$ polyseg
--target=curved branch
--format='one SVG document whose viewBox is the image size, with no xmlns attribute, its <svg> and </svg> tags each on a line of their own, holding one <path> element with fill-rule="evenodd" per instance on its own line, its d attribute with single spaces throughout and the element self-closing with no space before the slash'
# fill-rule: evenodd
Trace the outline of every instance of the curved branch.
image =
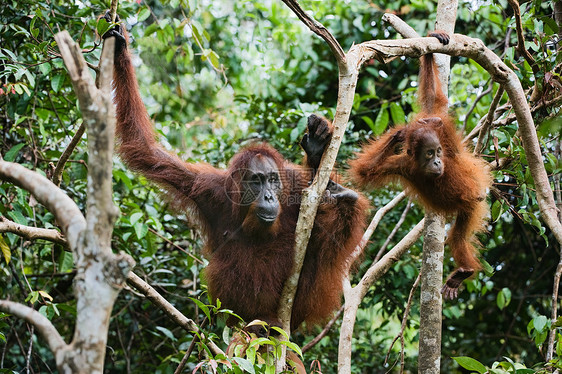
<svg viewBox="0 0 562 374">
<path fill-rule="evenodd" d="M 0 310 L 7 313 L 24 320 L 35 327 L 39 333 L 47 343 L 50 349 L 57 358 L 59 352 L 67 347 L 67 344 L 66 344 L 57 330 L 47 318 L 37 311 L 25 305 L 7 300 L 0 300 Z"/>
<path fill-rule="evenodd" d="M 13 233 L 28 240 L 42 239 L 57 243 L 67 247 L 68 243 L 62 234 L 58 230 L 52 229 L 47 229 L 32 227 L 24 225 L 19 224 L 8 219 L 4 217 L 0 216 L 0 233 Z"/>
<path fill-rule="evenodd" d="M 75 202 L 54 184 L 45 177 L 18 164 L 5 161 L 0 161 L 0 179 L 4 180 L 28 191 L 43 205 L 53 214 L 60 225 L 63 233 L 67 240 L 70 248 L 74 251 L 76 250 L 79 237 L 86 227 L 86 222 L 84 217 Z"/>
<path fill-rule="evenodd" d="M 525 46 L 525 41 L 523 33 L 523 28 L 521 16 L 520 5 L 517 0 L 508 0 L 508 2 L 511 6 L 514 12 L 514 16 L 516 23 L 516 32 L 518 41 L 517 48 L 518 52 L 521 54 L 530 66 L 532 70 L 535 75 L 538 73 L 539 69 L 534 59 L 530 53 Z"/>
</svg>

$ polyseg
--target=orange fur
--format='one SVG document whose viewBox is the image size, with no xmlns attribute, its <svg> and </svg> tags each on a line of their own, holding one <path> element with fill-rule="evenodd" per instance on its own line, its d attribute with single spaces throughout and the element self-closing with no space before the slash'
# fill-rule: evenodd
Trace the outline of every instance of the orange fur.
<svg viewBox="0 0 562 374">
<path fill-rule="evenodd" d="M 447 99 L 441 89 L 432 55 L 424 55 L 421 60 L 418 97 L 422 110 L 410 124 L 392 129 L 376 140 L 372 141 L 364 147 L 356 159 L 350 162 L 352 178 L 361 186 L 381 187 L 390 182 L 401 182 L 408 193 L 418 199 L 425 208 L 449 216 L 457 214 L 456 222 L 449 233 L 448 243 L 458 268 L 475 271 L 482 268 L 478 258 L 478 245 L 475 237 L 476 233 L 483 232 L 488 209 L 485 199 L 486 189 L 490 187 L 492 179 L 485 163 L 467 150 L 455 128 L 454 121 L 447 112 Z M 421 148 L 419 132 L 435 132 L 443 149 L 443 174 L 436 178 L 425 175 L 418 164 L 416 152 Z M 442 124 L 425 120 L 432 117 L 439 117 Z"/>
</svg>

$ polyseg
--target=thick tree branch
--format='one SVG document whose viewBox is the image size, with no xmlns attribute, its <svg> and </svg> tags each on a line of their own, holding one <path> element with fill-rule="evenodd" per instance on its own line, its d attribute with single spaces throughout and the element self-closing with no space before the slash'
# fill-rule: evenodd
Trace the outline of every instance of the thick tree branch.
<svg viewBox="0 0 562 374">
<path fill-rule="evenodd" d="M 115 255 L 111 249 L 111 238 L 113 226 L 119 212 L 112 202 L 112 163 L 115 123 L 115 110 L 112 102 L 110 84 L 113 73 L 114 39 L 105 40 L 100 63 L 100 89 L 97 88 L 79 47 L 65 30 L 55 35 L 62 56 L 78 99 L 88 134 L 88 149 L 90 164 L 88 172 L 86 227 L 81 244 L 74 253 L 77 271 L 75 279 L 75 290 L 77 301 L 77 314 L 74 335 L 70 350 L 63 361 L 63 367 L 75 367 L 86 372 L 101 372 L 103 368 L 109 321 L 114 302 L 125 281 L 135 261 L 128 255 L 123 253 Z M 96 328 L 92 328 L 92 323 L 96 323 Z"/>
<path fill-rule="evenodd" d="M 338 374 L 345 374 L 351 373 L 351 346 L 354 326 L 358 308 L 363 298 L 372 284 L 386 273 L 394 263 L 398 261 L 403 254 L 421 237 L 424 225 L 424 220 L 422 220 L 398 243 L 365 273 L 358 285 L 352 288 L 348 280 L 344 289 L 345 305 L 344 314 L 340 334 L 338 353 Z"/>
<path fill-rule="evenodd" d="M 318 206 L 326 188 L 349 119 L 358 73 L 357 66 L 348 64 L 339 44 L 329 32 L 320 34 L 329 45 L 338 60 L 339 74 L 338 102 L 333 122 L 333 133 L 331 141 L 324 154 L 317 174 L 311 186 L 303 191 L 301 206 L 296 228 L 294 269 L 285 284 L 280 303 L 280 308 L 278 314 L 285 331 L 290 332 L 290 320 L 293 303 L 307 247 Z M 296 1 L 290 0 L 284 1 L 310 29 L 316 32 L 326 29 L 315 21 L 302 10 Z M 283 357 L 277 365 L 277 371 L 281 371 L 284 364 Z"/>
<path fill-rule="evenodd" d="M 32 227 L 18 224 L 4 217 L 0 216 L 0 233 L 13 233 L 24 238 L 28 240 L 33 240 L 42 239 L 57 243 L 66 246 L 68 245 L 66 240 L 62 234 L 58 230 L 52 229 L 48 229 Z"/>
<path fill-rule="evenodd" d="M 21 319 L 34 326 L 42 337 L 47 343 L 50 349 L 55 355 L 56 358 L 62 350 L 68 347 L 56 329 L 47 318 L 37 311 L 25 305 L 7 300 L 0 300 L 0 310 Z"/>
</svg>

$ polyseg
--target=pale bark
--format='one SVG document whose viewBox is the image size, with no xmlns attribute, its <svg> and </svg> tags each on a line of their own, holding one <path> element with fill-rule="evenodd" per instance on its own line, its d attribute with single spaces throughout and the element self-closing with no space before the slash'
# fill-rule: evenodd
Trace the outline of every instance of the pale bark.
<svg viewBox="0 0 562 374">
<path fill-rule="evenodd" d="M 0 300 L 0 310 L 6 313 L 10 314 L 19 318 L 34 326 L 37 331 L 46 342 L 52 352 L 61 352 L 66 346 L 66 344 L 56 329 L 47 318 L 37 311 L 25 305 L 7 300 Z"/>
<path fill-rule="evenodd" d="M 555 272 L 553 284 L 553 288 L 551 300 L 552 309 L 551 312 L 551 320 L 555 322 L 558 318 L 558 303 L 559 287 L 562 274 L 562 256 L 561 256 Z M 561 185 L 562 175 L 559 174 L 554 176 L 554 184 L 556 195 L 556 200 L 559 211 L 558 219 L 562 222 L 562 196 Z M 554 358 L 554 349 L 557 331 L 557 329 L 551 329 L 549 332 L 546 356 L 546 361 L 548 362 Z M 561 159 L 562 155 L 562 140 L 559 139 L 557 143 L 556 152 L 557 159 Z M 562 245 L 558 247 L 561 249 Z M 558 252 L 562 253 L 562 251 Z"/>
<path fill-rule="evenodd" d="M 63 235 L 58 230 L 54 229 L 49 229 L 39 228 L 22 225 L 7 219 L 7 218 L 0 216 L 0 233 L 4 233 L 6 232 L 15 234 L 19 236 L 28 240 L 33 240 L 42 239 L 57 243 L 62 245 L 67 246 L 67 242 Z"/>
<path fill-rule="evenodd" d="M 81 212 L 72 199 L 50 181 L 41 175 L 30 170 L 21 165 L 5 161 L 0 161 L 0 178 L 30 192 L 38 202 L 45 206 L 57 219 L 57 221 L 67 241 L 70 248 L 75 251 L 79 243 L 79 238 L 86 226 L 86 222 Z"/>
<path fill-rule="evenodd" d="M 351 111 L 358 74 L 358 66 L 348 62 L 342 49 L 337 41 L 326 28 L 302 10 L 298 2 L 291 0 L 283 0 L 286 5 L 297 15 L 302 22 L 314 32 L 321 36 L 328 44 L 335 56 L 339 69 L 338 103 L 333 121 L 333 133 L 331 141 L 324 154 L 314 180 L 310 186 L 303 190 L 299 215 L 296 228 L 294 267 L 292 273 L 285 283 L 280 301 L 278 315 L 284 330 L 290 335 L 290 323 L 292 308 L 300 275 L 312 229 L 319 204 L 326 188 L 345 132 Z M 284 371 L 286 346 L 282 346 L 282 356 L 276 365 L 276 372 Z"/>
<path fill-rule="evenodd" d="M 443 279 L 443 270 L 445 223 L 445 219 L 437 214 L 426 212 L 426 223 L 424 229 L 424 238 L 421 273 L 420 300 L 420 318 L 419 341 L 418 373 L 440 373 L 441 343 L 442 317 L 442 302 L 441 291 Z"/>
<path fill-rule="evenodd" d="M 351 358 L 353 330 L 359 305 L 373 283 L 385 274 L 396 261 L 421 237 L 424 221 L 422 220 L 397 244 L 376 263 L 371 266 L 356 286 L 352 288 L 348 278 L 344 283 L 344 295 L 345 303 L 344 314 L 340 334 L 338 353 L 338 374 L 344 374 L 351 373 Z"/>
</svg>

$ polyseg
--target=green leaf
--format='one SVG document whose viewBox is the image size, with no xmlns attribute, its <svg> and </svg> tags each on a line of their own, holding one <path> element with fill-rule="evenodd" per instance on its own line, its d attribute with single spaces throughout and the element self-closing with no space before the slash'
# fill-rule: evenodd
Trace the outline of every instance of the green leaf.
<svg viewBox="0 0 562 374">
<path fill-rule="evenodd" d="M 23 216 L 21 212 L 17 211 L 11 211 L 9 212 L 8 213 L 9 217 L 13 219 L 16 223 L 23 225 L 27 225 L 27 219 Z"/>
<path fill-rule="evenodd" d="M 142 222 L 138 222 L 133 226 L 135 231 L 135 232 L 138 239 L 142 239 L 148 232 L 148 226 Z"/>
<path fill-rule="evenodd" d="M 6 261 L 6 263 L 9 263 L 11 259 L 11 252 L 10 248 L 5 241 L 2 235 L 0 233 L 0 249 Z"/>
<path fill-rule="evenodd" d="M 246 372 L 253 374 L 255 373 L 255 370 L 251 362 L 243 358 L 238 357 L 234 357 L 233 360 Z"/>
<path fill-rule="evenodd" d="M 130 224 L 133 226 L 144 216 L 144 213 L 142 212 L 136 212 L 132 214 L 131 215 L 129 219 Z"/>
<path fill-rule="evenodd" d="M 211 321 L 211 317 L 208 306 L 201 302 L 200 300 L 193 298 L 190 297 L 189 299 L 191 299 L 204 313 L 209 321 Z"/>
<path fill-rule="evenodd" d="M 150 15 L 150 10 L 147 8 L 143 8 L 138 14 L 137 18 L 138 22 L 142 22 L 147 19 Z"/>
<path fill-rule="evenodd" d="M 13 162 L 15 159 L 18 153 L 25 145 L 25 143 L 21 143 L 14 146 L 9 150 L 8 150 L 4 156 L 4 160 L 9 162 Z"/>
<path fill-rule="evenodd" d="M 496 300 L 498 308 L 501 310 L 503 310 L 506 305 L 505 294 L 504 296 L 503 292 L 499 292 L 497 296 L 497 300 Z"/>
<path fill-rule="evenodd" d="M 373 132 L 375 135 L 379 135 L 383 133 L 387 127 L 388 125 L 389 120 L 389 116 L 388 112 L 384 106 L 383 106 L 379 112 L 377 116 L 375 121 L 374 128 L 372 128 Z"/>
<path fill-rule="evenodd" d="M 486 368 L 483 364 L 476 360 L 470 357 L 462 356 L 460 357 L 452 357 L 460 366 L 468 370 L 476 371 L 477 372 L 481 374 L 482 374 L 486 373 L 487 369 Z"/>
<path fill-rule="evenodd" d="M 392 102 L 390 105 L 390 112 L 392 120 L 396 125 L 403 124 L 405 123 L 406 117 L 404 112 L 401 106 L 396 102 Z"/>
<path fill-rule="evenodd" d="M 503 206 L 502 202 L 500 200 L 496 200 L 493 204 L 491 210 L 492 221 L 495 222 L 498 220 L 503 212 L 502 206 Z"/>
<path fill-rule="evenodd" d="M 543 330 L 545 327 L 547 323 L 547 317 L 542 315 L 534 318 L 533 321 L 534 329 L 538 332 L 543 332 Z"/>
<path fill-rule="evenodd" d="M 219 56 L 215 53 L 216 52 L 211 50 L 209 56 L 211 63 L 215 69 L 219 69 L 220 67 Z"/>
<path fill-rule="evenodd" d="M 163 333 L 163 334 L 171 340 L 174 341 L 178 340 L 177 339 L 170 330 L 164 327 L 160 326 L 156 326 L 156 329 Z"/>
<path fill-rule="evenodd" d="M 59 267 L 59 272 L 64 273 L 70 272 L 73 268 L 74 264 L 72 253 L 64 251 L 62 251 L 58 261 Z"/>
<path fill-rule="evenodd" d="M 55 76 L 51 78 L 51 86 L 54 92 L 57 93 L 59 92 L 61 88 L 64 81 L 64 76 L 61 74 L 57 75 L 55 75 Z"/>
<path fill-rule="evenodd" d="M 282 344 L 286 346 L 290 349 L 298 354 L 298 355 L 302 357 L 302 352 L 299 346 L 296 344 L 292 342 L 288 341 L 281 341 L 281 345 Z"/>
</svg>

